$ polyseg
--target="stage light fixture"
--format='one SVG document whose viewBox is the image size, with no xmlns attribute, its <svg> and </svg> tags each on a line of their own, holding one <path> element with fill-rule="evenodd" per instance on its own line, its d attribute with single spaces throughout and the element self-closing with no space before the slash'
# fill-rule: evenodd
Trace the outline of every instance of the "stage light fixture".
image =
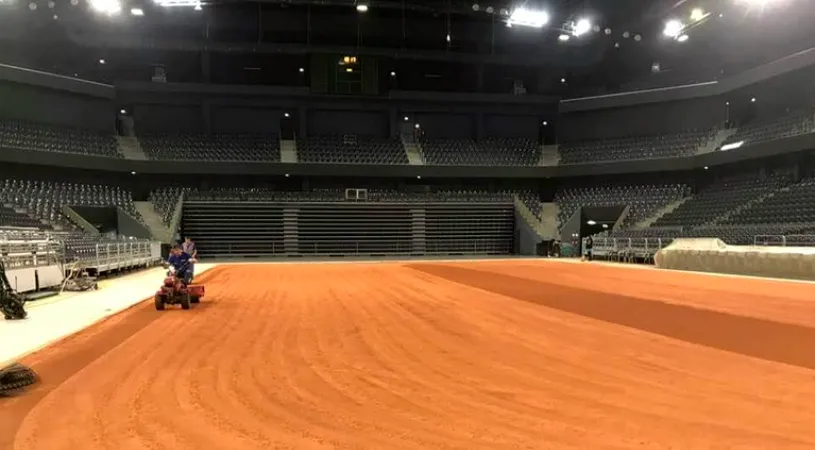
<svg viewBox="0 0 815 450">
<path fill-rule="evenodd" d="M 587 223 L 588 225 L 593 226 L 597 224 L 597 222 L 593 220 L 588 220 Z"/>
<path fill-rule="evenodd" d="M 706 17 L 707 14 L 700 8 L 694 8 L 691 12 L 690 16 L 691 20 L 695 21 L 699 21 Z"/>
<path fill-rule="evenodd" d="M 755 103 L 756 102 L 756 98 L 754 97 L 751 98 L 751 103 Z"/>
<path fill-rule="evenodd" d="M 97 62 L 100 62 L 98 63 L 102 65 L 106 64 L 106 60 L 105 59 L 101 59 Z"/>
<path fill-rule="evenodd" d="M 538 28 L 541 28 L 549 22 L 549 16 L 547 12 L 531 10 L 522 7 L 513 10 L 509 18 L 508 24 Z"/>
<path fill-rule="evenodd" d="M 395 71 L 391 71 L 390 74 L 391 77 L 395 77 L 396 76 L 396 72 Z"/>
<path fill-rule="evenodd" d="M 570 40 L 570 35 L 566 34 L 567 33 L 563 33 L 558 36 L 558 40 L 561 42 L 566 42 Z"/>
<path fill-rule="evenodd" d="M 686 34 L 682 34 L 676 38 L 677 41 L 681 43 L 686 42 L 689 38 L 690 37 Z"/>
<path fill-rule="evenodd" d="M 143 9 L 139 8 L 131 8 L 130 13 L 134 16 L 144 16 L 144 12 Z"/>
<path fill-rule="evenodd" d="M 578 37 L 589 32 L 593 28 L 591 23 L 588 19 L 584 18 L 577 21 L 573 26 L 573 34 Z"/>
<path fill-rule="evenodd" d="M 299 73 L 304 73 L 304 67 L 303 69 L 302 67 L 298 69 Z"/>
<path fill-rule="evenodd" d="M 97 12 L 103 14 L 111 15 L 115 15 L 121 12 L 121 4 L 119 0 L 90 0 L 89 3 L 92 9 Z"/>
<path fill-rule="evenodd" d="M 409 121 L 409 117 L 407 116 L 405 116 L 404 119 L 405 122 Z"/>
<path fill-rule="evenodd" d="M 356 10 L 360 13 L 364 13 L 368 11 L 369 7 L 369 5 L 367 1 L 363 1 L 361 0 L 356 2 Z"/>
<path fill-rule="evenodd" d="M 284 113 L 284 117 L 287 118 L 291 117 L 290 116 L 290 114 L 288 113 Z"/>
<path fill-rule="evenodd" d="M 684 27 L 684 25 L 680 20 L 673 19 L 666 22 L 665 27 L 662 33 L 667 37 L 673 38 L 677 38 L 681 33 Z"/>
<path fill-rule="evenodd" d="M 120 114 L 124 114 L 122 115 L 126 114 L 126 110 L 125 109 L 121 109 L 120 112 Z"/>
</svg>

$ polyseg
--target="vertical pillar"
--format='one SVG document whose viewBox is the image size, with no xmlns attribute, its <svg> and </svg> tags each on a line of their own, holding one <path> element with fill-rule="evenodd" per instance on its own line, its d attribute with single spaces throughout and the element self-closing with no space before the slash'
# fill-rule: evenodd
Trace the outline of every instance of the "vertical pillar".
<svg viewBox="0 0 815 450">
<path fill-rule="evenodd" d="M 415 209 L 411 209 L 411 222 L 412 244 L 412 248 L 411 255 L 426 255 L 426 212 L 424 208 L 417 208 Z"/>
<path fill-rule="evenodd" d="M 299 254 L 299 237 L 298 224 L 299 208 L 289 207 L 283 209 L 283 231 L 284 235 L 283 239 L 284 243 L 284 250 L 285 254 L 291 256 Z"/>
</svg>

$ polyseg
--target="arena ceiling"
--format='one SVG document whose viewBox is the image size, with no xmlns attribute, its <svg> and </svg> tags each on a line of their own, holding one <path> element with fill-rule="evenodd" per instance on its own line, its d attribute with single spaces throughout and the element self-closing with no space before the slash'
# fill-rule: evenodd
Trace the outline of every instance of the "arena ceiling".
<svg viewBox="0 0 815 450">
<path fill-rule="evenodd" d="M 534 92 L 570 95 L 657 77 L 661 83 L 704 81 L 736 72 L 815 45 L 815 33 L 810 25 L 815 17 L 809 0 L 383 0 L 0 0 L 0 61 L 72 75 L 89 76 L 100 81 L 115 82 L 123 76 L 149 80 L 149 73 L 134 66 L 164 66 L 181 81 L 197 81 L 190 73 L 200 71 L 202 52 L 212 53 L 217 68 L 256 69 L 295 72 L 308 65 L 308 54 L 366 54 L 382 58 L 382 70 L 416 70 L 440 74 L 464 72 L 475 74 L 475 67 L 484 66 L 526 81 Z M 507 25 L 517 8 L 547 12 L 549 20 L 541 29 Z M 680 34 L 665 37 L 666 22 L 676 19 L 684 23 Z M 581 18 L 590 21 L 590 30 L 579 36 L 572 32 Z M 369 8 L 363 14 L 357 10 L 361 3 Z M 103 9 L 117 6 L 115 13 Z"/>
</svg>

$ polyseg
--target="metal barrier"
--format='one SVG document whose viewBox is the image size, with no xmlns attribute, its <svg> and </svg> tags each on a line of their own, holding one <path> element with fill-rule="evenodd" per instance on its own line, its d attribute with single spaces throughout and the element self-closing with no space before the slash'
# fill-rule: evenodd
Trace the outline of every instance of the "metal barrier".
<svg viewBox="0 0 815 450">
<path fill-rule="evenodd" d="M 593 237 L 593 257 L 600 259 L 605 259 L 623 261 L 651 261 L 656 253 L 661 249 L 669 245 L 675 239 L 671 238 L 624 238 L 602 237 Z M 584 239 L 584 249 L 585 247 L 585 237 Z"/>
<path fill-rule="evenodd" d="M 807 235 L 758 235 L 754 237 L 753 244 L 757 246 L 783 246 L 804 247 L 815 246 L 815 235 L 805 234 Z"/>
<path fill-rule="evenodd" d="M 95 255 L 85 259 L 80 259 L 80 262 L 90 269 L 94 269 L 99 272 L 104 272 L 146 265 L 160 260 L 160 243 L 157 248 L 157 243 L 151 241 L 135 240 L 130 241 L 99 243 L 95 245 Z"/>
<path fill-rule="evenodd" d="M 64 253 L 63 247 L 59 242 L 47 239 L 25 240 L 16 240 L 0 240 L 0 254 L 7 270 L 40 267 L 56 265 L 62 265 Z"/>
</svg>

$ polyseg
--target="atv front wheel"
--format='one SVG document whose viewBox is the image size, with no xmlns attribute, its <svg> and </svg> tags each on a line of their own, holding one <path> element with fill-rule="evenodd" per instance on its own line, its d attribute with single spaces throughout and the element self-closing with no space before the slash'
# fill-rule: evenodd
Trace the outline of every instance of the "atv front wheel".
<svg viewBox="0 0 815 450">
<path fill-rule="evenodd" d="M 162 296 L 158 295 L 156 295 L 154 299 L 155 305 L 156 310 L 161 311 L 165 310 L 165 304 Z"/>
<path fill-rule="evenodd" d="M 188 294 L 183 294 L 180 299 L 180 303 L 183 310 L 187 310 L 190 309 L 190 295 Z"/>
</svg>

